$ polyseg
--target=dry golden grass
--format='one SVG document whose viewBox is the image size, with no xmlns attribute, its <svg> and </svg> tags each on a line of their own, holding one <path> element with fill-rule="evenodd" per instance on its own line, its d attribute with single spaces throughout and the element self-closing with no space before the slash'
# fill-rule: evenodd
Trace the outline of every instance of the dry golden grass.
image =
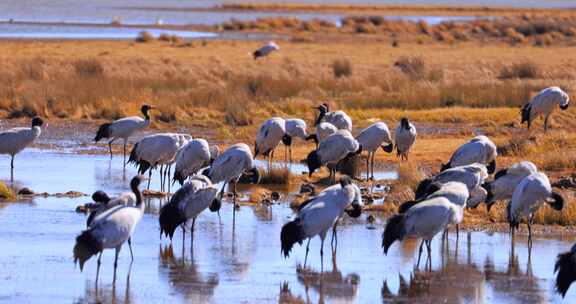
<svg viewBox="0 0 576 304">
<path fill-rule="evenodd" d="M 11 189 L 5 184 L 1 182 L 0 183 L 0 202 L 3 201 L 13 201 L 16 197 L 16 195 L 12 189 Z"/>
<path fill-rule="evenodd" d="M 274 166 L 269 170 L 265 170 L 262 174 L 260 184 L 267 185 L 288 185 L 296 183 L 298 181 L 297 177 L 293 174 L 291 172 L 287 167 L 283 166 L 279 167 Z"/>
</svg>

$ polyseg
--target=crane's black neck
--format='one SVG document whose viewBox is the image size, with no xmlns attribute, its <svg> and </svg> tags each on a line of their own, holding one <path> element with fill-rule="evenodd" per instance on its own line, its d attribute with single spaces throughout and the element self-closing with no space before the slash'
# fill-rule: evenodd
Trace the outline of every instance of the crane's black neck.
<svg viewBox="0 0 576 304">
<path fill-rule="evenodd" d="M 136 207 L 142 208 L 141 207 L 143 204 L 142 195 L 138 187 L 139 187 L 140 181 L 138 178 L 134 178 L 131 182 L 131 189 L 134 194 L 136 198 Z"/>
</svg>

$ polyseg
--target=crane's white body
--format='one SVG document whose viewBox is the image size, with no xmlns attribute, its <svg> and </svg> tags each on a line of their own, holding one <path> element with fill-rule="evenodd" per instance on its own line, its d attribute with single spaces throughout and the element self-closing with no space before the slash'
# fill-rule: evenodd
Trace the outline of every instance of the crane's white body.
<svg viewBox="0 0 576 304">
<path fill-rule="evenodd" d="M 529 118 L 530 122 L 539 116 L 544 116 L 547 118 L 558 106 L 565 107 L 568 105 L 570 100 L 568 94 L 558 87 L 550 87 L 541 91 L 535 96 L 531 99 L 530 104 L 530 114 Z"/>
<path fill-rule="evenodd" d="M 144 129 L 148 127 L 151 121 L 138 116 L 131 116 L 129 117 L 122 118 L 112 122 L 109 127 L 110 137 L 112 141 L 119 138 L 126 140 L 136 132 Z"/>
<path fill-rule="evenodd" d="M 363 150 L 370 152 L 374 152 L 384 144 L 391 144 L 392 140 L 390 132 L 388 126 L 383 122 L 377 122 L 362 130 L 356 137 L 357 142 L 362 146 Z"/>
<path fill-rule="evenodd" d="M 186 143 L 178 152 L 176 158 L 175 171 L 180 172 L 181 176 L 186 177 L 190 176 L 196 173 L 201 169 L 209 165 L 210 160 L 212 156 L 211 149 L 208 143 L 205 139 L 197 138 L 198 139 L 193 139 Z"/>
<path fill-rule="evenodd" d="M 256 137 L 255 148 L 256 154 L 270 155 L 269 153 L 273 152 L 278 145 L 281 141 L 283 137 L 286 133 L 285 124 L 285 119 L 278 117 L 273 117 L 263 122 L 259 129 Z"/>
<path fill-rule="evenodd" d="M 412 123 L 408 122 L 408 129 L 404 128 L 400 123 L 395 130 L 395 139 L 394 141 L 399 155 L 407 155 L 410 149 L 416 141 L 417 133 L 415 126 Z"/>
<path fill-rule="evenodd" d="M 99 240 L 104 248 L 117 248 L 127 241 L 133 233 L 137 223 L 141 220 L 143 213 L 143 203 L 141 208 L 133 207 L 131 206 L 119 205 L 108 210 L 95 217 L 88 229 L 92 230 L 92 235 Z"/>
<path fill-rule="evenodd" d="M 347 130 L 352 133 L 352 119 L 343 111 L 338 110 L 340 111 L 337 111 L 327 112 L 323 118 L 322 121 L 330 123 L 334 125 L 337 129 L 342 130 Z"/>
<path fill-rule="evenodd" d="M 174 159 L 180 147 L 184 141 L 184 137 L 173 133 L 161 133 L 146 136 L 139 140 L 135 148 L 137 159 L 147 161 L 153 168 L 158 165 L 169 163 Z"/>
<path fill-rule="evenodd" d="M 547 198 L 551 197 L 552 193 L 550 182 L 545 173 L 537 172 L 523 178 L 514 191 L 509 205 L 511 218 L 517 219 L 521 217 L 531 217 L 545 202 Z"/>
<path fill-rule="evenodd" d="M 468 187 L 463 183 L 455 181 L 451 181 L 441 185 L 440 189 L 436 191 L 427 197 L 427 199 L 438 197 L 444 197 L 448 199 L 452 203 L 460 207 L 465 208 L 466 204 L 470 197 L 469 194 Z"/>
<path fill-rule="evenodd" d="M 512 194 L 520 182 L 527 176 L 534 173 L 538 172 L 537 167 L 531 162 L 527 161 L 523 161 L 513 165 L 506 169 L 506 171 L 504 175 L 497 177 L 494 181 L 490 182 L 490 190 L 493 195 L 493 197 L 491 201 L 504 200 L 512 198 Z"/>
<path fill-rule="evenodd" d="M 337 132 L 329 136 L 320 142 L 317 152 L 323 165 L 335 165 L 341 160 L 345 158 L 349 153 L 357 152 L 360 146 L 357 140 L 353 137 L 349 131 L 345 130 L 338 130 Z"/>
<path fill-rule="evenodd" d="M 281 48 L 274 42 L 270 42 L 265 45 L 261 47 L 257 50 L 256 49 L 255 54 L 258 54 L 257 56 L 255 55 L 255 58 L 264 57 L 268 56 L 270 54 L 275 51 L 277 51 Z"/>
<path fill-rule="evenodd" d="M 495 160 L 497 156 L 497 147 L 488 137 L 481 135 L 474 138 L 468 142 L 460 146 L 452 155 L 449 163 L 451 167 L 463 166 L 478 163 L 486 165 Z"/>
<path fill-rule="evenodd" d="M 297 217 L 300 218 L 306 238 L 311 238 L 318 235 L 324 240 L 327 232 L 334 224 L 343 213 L 348 205 L 355 203 L 361 206 L 362 202 L 360 189 L 354 184 L 350 184 L 344 187 L 339 184 L 328 187 L 317 196 L 299 211 Z"/>
<path fill-rule="evenodd" d="M 457 204 L 451 202 L 449 198 L 444 196 L 435 196 L 408 209 L 403 220 L 403 228 L 404 236 L 408 236 L 419 237 L 429 242 L 438 233 L 446 229 L 448 225 L 452 225 L 459 224 L 463 218 L 463 208 Z"/>
<path fill-rule="evenodd" d="M 321 142 L 329 136 L 337 132 L 338 128 L 332 124 L 327 122 L 320 122 L 316 127 L 316 135 L 319 143 Z"/>
<path fill-rule="evenodd" d="M 0 154 L 8 154 L 12 156 L 16 155 L 18 153 L 31 144 L 41 135 L 41 129 L 38 125 L 30 128 L 14 128 L 0 132 Z"/>
<path fill-rule="evenodd" d="M 247 144 L 240 143 L 231 146 L 215 159 L 208 172 L 211 180 L 213 183 L 226 182 L 230 182 L 239 178 L 243 172 L 252 169 L 254 166 L 254 162 L 252 154 Z"/>
<path fill-rule="evenodd" d="M 290 119 L 285 119 L 285 133 L 291 137 L 295 137 L 300 138 L 306 140 L 307 136 L 308 136 L 307 131 L 307 125 L 305 121 L 301 119 L 296 119 L 294 118 Z"/>
<path fill-rule="evenodd" d="M 486 190 L 481 187 L 488 175 L 485 165 L 476 163 L 469 165 L 451 168 L 439 173 L 431 178 L 432 182 L 440 184 L 445 184 L 451 182 L 459 182 L 467 186 L 469 198 L 467 204 L 470 208 L 476 206 L 486 198 Z"/>
<path fill-rule="evenodd" d="M 174 195 L 174 197 L 179 199 L 178 205 L 184 212 L 187 219 L 194 219 L 203 211 L 207 208 L 214 199 L 218 191 L 217 187 L 206 177 L 201 175 L 193 177 L 190 181 L 183 185 Z"/>
</svg>

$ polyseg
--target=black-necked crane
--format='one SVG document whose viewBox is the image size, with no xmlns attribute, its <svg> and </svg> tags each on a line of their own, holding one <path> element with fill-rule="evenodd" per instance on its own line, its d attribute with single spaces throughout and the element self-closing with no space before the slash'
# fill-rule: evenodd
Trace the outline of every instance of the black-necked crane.
<svg viewBox="0 0 576 304">
<path fill-rule="evenodd" d="M 275 42 L 271 41 L 265 45 L 253 52 L 253 56 L 254 60 L 265 57 L 269 55 L 273 52 L 279 50 L 280 48 Z"/>
<path fill-rule="evenodd" d="M 527 128 L 530 129 L 532 121 L 539 116 L 544 116 L 544 131 L 546 132 L 548 128 L 548 120 L 551 114 L 556 107 L 560 107 L 561 111 L 568 109 L 570 100 L 568 94 L 558 87 L 550 87 L 541 91 L 522 107 L 521 112 L 521 123 L 527 123 Z"/>
<path fill-rule="evenodd" d="M 424 199 L 434 191 L 429 189 L 429 185 L 433 184 L 438 184 L 440 185 L 449 182 L 461 182 L 467 186 L 469 193 L 469 198 L 466 203 L 466 207 L 475 208 L 482 202 L 486 200 L 487 192 L 482 186 L 488 176 L 487 170 L 485 165 L 477 163 L 468 165 L 455 167 L 441 172 L 420 182 L 415 192 L 415 199 Z"/>
<path fill-rule="evenodd" d="M 201 138 L 197 138 L 191 140 L 182 147 L 178 152 L 176 157 L 173 181 L 178 181 L 183 186 L 185 179 L 197 173 L 202 169 L 210 165 L 219 154 L 219 150 L 217 146 L 210 146 L 206 140 Z"/>
<path fill-rule="evenodd" d="M 307 135 L 309 136 L 305 139 L 308 141 L 308 140 L 312 140 L 316 143 L 316 148 L 318 148 L 319 143 L 329 136 L 337 132 L 338 128 L 332 124 L 327 122 L 321 122 L 315 125 L 315 133 L 313 134 Z"/>
<path fill-rule="evenodd" d="M 258 183 L 260 179 L 260 174 L 254 163 L 254 159 L 249 146 L 243 143 L 239 143 L 231 146 L 224 151 L 221 155 L 216 158 L 210 167 L 204 170 L 202 174 L 206 176 L 215 184 L 223 182 L 219 200 L 222 200 L 224 189 L 227 184 L 232 184 L 233 200 L 233 222 L 235 222 L 236 204 L 236 200 L 237 194 L 236 189 L 236 185 L 241 176 L 245 174 L 249 176 L 249 181 L 254 184 Z"/>
<path fill-rule="evenodd" d="M 392 152 L 394 146 L 388 126 L 383 122 L 376 122 L 366 128 L 359 133 L 356 138 L 362 149 L 368 152 L 366 163 L 366 180 L 374 179 L 374 168 L 375 154 L 378 149 L 379 148 L 388 153 Z"/>
<path fill-rule="evenodd" d="M 291 151 L 292 143 L 294 138 L 299 138 L 303 140 L 308 140 L 309 136 L 308 135 L 306 122 L 301 119 L 292 118 L 290 119 L 285 119 L 285 137 L 283 137 L 283 142 L 287 148 L 289 157 L 288 156 L 288 160 L 291 164 L 292 160 L 292 149 Z"/>
<path fill-rule="evenodd" d="M 552 208 L 558 211 L 562 210 L 564 206 L 564 198 L 558 193 L 553 191 L 547 175 L 541 172 L 536 172 L 524 177 L 516 187 L 513 193 L 512 198 L 507 207 L 507 218 L 510 225 L 510 232 L 513 237 L 515 229 L 519 227 L 520 220 L 523 216 L 527 218 L 528 231 L 529 233 L 528 238 L 529 250 L 532 243 L 532 233 L 531 229 L 534 213 L 545 203 L 549 204 Z"/>
<path fill-rule="evenodd" d="M 183 242 L 185 237 L 185 224 L 188 220 L 192 219 L 191 232 L 191 245 L 193 242 L 193 237 L 196 218 L 199 214 L 207 208 L 214 212 L 218 211 L 220 207 L 220 201 L 216 197 L 218 190 L 206 176 L 201 175 L 197 175 L 192 177 L 190 181 L 185 183 L 171 198 L 169 203 L 163 206 L 160 211 L 159 221 L 161 230 L 160 231 L 161 235 L 163 234 L 171 240 L 177 227 L 181 226 L 183 233 Z"/>
<path fill-rule="evenodd" d="M 405 117 L 401 119 L 401 120 L 395 131 L 395 137 L 394 141 L 397 152 L 397 156 L 402 160 L 408 160 L 409 151 L 416 141 L 417 133 L 415 126 Z"/>
<path fill-rule="evenodd" d="M 493 181 L 484 183 L 483 187 L 487 190 L 487 194 L 486 202 L 488 213 L 494 203 L 499 200 L 508 200 L 512 198 L 512 195 L 517 185 L 521 182 L 523 178 L 538 171 L 536 166 L 531 161 L 521 161 L 509 167 L 496 172 L 495 177 Z"/>
<path fill-rule="evenodd" d="M 128 163 L 132 163 L 138 167 L 138 174 L 145 174 L 148 170 L 149 178 L 151 178 L 152 170 L 160 165 L 161 185 L 161 190 L 163 190 L 165 181 L 168 179 L 167 173 L 168 167 L 163 171 L 163 165 L 170 165 L 174 160 L 181 146 L 185 144 L 190 135 L 171 133 L 160 133 L 158 134 L 148 135 L 139 140 L 133 147 L 129 158 Z M 150 180 L 148 180 L 148 190 L 150 185 Z"/>
<path fill-rule="evenodd" d="M 309 177 L 311 177 L 315 170 L 325 165 L 330 169 L 330 178 L 335 179 L 337 166 L 339 162 L 345 160 L 345 159 L 361 153 L 363 148 L 348 130 L 340 130 L 321 141 L 318 149 L 317 149 L 309 153 L 306 160 L 309 171 Z"/>
<path fill-rule="evenodd" d="M 101 124 L 94 139 L 97 142 L 103 139 L 109 139 L 108 145 L 109 147 L 110 156 L 112 159 L 112 143 L 118 139 L 123 139 L 124 143 L 123 147 L 124 167 L 126 163 L 126 150 L 128 139 L 131 136 L 136 132 L 144 129 L 148 127 L 150 123 L 149 111 L 154 107 L 145 104 L 141 106 L 141 111 L 144 117 L 134 116 L 127 117 L 116 120 L 110 123 Z"/>
<path fill-rule="evenodd" d="M 462 145 L 453 153 L 449 162 L 445 164 L 442 164 L 441 171 L 454 167 L 467 165 L 475 163 L 478 163 L 486 165 L 488 170 L 488 174 L 493 174 L 496 168 L 497 148 L 495 144 L 487 137 L 483 135 L 480 135 L 475 137 L 468 142 Z"/>
<path fill-rule="evenodd" d="M 557 258 L 554 269 L 554 272 L 557 273 L 555 284 L 556 291 L 564 297 L 573 282 L 576 281 L 576 244 L 572 246 L 570 251 L 563 253 L 558 255 Z"/>
<path fill-rule="evenodd" d="M 268 158 L 268 169 L 271 169 L 275 148 L 282 142 L 287 145 L 289 137 L 286 133 L 285 124 L 285 119 L 278 117 L 273 117 L 263 122 L 258 130 L 255 142 L 255 146 L 254 159 L 259 155 L 263 155 Z"/>
<path fill-rule="evenodd" d="M 306 265 L 310 241 L 315 236 L 319 236 L 321 240 L 320 254 L 323 262 L 323 246 L 328 230 L 332 228 L 348 206 L 352 205 L 354 209 L 361 209 L 362 202 L 358 187 L 347 176 L 341 179 L 339 184 L 328 187 L 318 194 L 318 195 L 301 206 L 295 219 L 284 225 L 281 231 L 281 251 L 284 256 L 288 257 L 295 243 L 301 244 L 304 240 L 308 239 L 304 264 Z"/>
<path fill-rule="evenodd" d="M 95 217 L 88 228 L 81 233 L 76 239 L 76 243 L 73 250 L 74 258 L 74 263 L 78 262 L 82 272 L 85 262 L 95 255 L 99 254 L 97 265 L 97 277 L 100 267 L 102 253 L 104 249 L 115 249 L 114 273 L 116 273 L 118 258 L 122 246 L 127 240 L 129 245 L 132 261 L 133 259 L 133 254 L 131 246 L 131 238 L 134 232 L 136 226 L 142 218 L 145 208 L 139 186 L 144 179 L 142 176 L 136 176 L 131 180 L 130 185 L 132 191 L 137 200 L 135 206 L 119 205 L 109 209 Z"/>
<path fill-rule="evenodd" d="M 322 122 L 327 122 L 333 124 L 337 129 L 342 130 L 347 130 L 352 133 L 352 120 L 349 115 L 347 115 L 344 111 L 338 110 L 340 111 L 331 111 L 328 104 L 324 103 L 315 108 L 319 111 L 319 112 L 315 122 L 315 127 Z"/>
<path fill-rule="evenodd" d="M 445 184 L 440 188 L 445 190 L 441 195 L 435 195 L 419 203 L 412 206 L 404 213 L 393 216 L 388 220 L 382 236 L 382 247 L 386 255 L 391 245 L 396 241 L 400 241 L 409 236 L 422 238 L 417 265 L 419 265 L 423 244 L 426 244 L 428 255 L 428 259 L 431 263 L 431 242 L 435 235 L 448 228 L 449 225 L 455 225 L 461 222 L 463 218 L 463 207 L 468 198 L 468 190 L 466 185 L 458 182 L 453 182 Z"/>
<path fill-rule="evenodd" d="M 15 155 L 31 144 L 40 136 L 43 123 L 42 119 L 38 117 L 34 117 L 31 122 L 31 127 L 29 128 L 21 127 L 23 128 L 14 128 L 0 132 L 0 154 L 7 154 L 11 156 L 11 180 L 13 180 L 14 166 L 14 161 Z"/>
</svg>

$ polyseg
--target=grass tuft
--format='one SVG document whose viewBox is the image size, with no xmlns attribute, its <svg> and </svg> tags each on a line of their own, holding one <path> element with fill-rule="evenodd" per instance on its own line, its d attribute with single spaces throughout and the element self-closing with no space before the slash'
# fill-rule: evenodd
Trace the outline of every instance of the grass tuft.
<svg viewBox="0 0 576 304">
<path fill-rule="evenodd" d="M 269 185 L 289 185 L 294 183 L 297 181 L 297 177 L 293 175 L 289 169 L 283 166 L 281 167 L 272 167 L 271 170 L 264 171 L 261 177 L 260 184 Z"/>
<path fill-rule="evenodd" d="M 0 201 L 11 201 L 15 200 L 16 196 L 13 190 L 11 189 L 5 184 L 1 182 L 0 183 Z"/>
</svg>

